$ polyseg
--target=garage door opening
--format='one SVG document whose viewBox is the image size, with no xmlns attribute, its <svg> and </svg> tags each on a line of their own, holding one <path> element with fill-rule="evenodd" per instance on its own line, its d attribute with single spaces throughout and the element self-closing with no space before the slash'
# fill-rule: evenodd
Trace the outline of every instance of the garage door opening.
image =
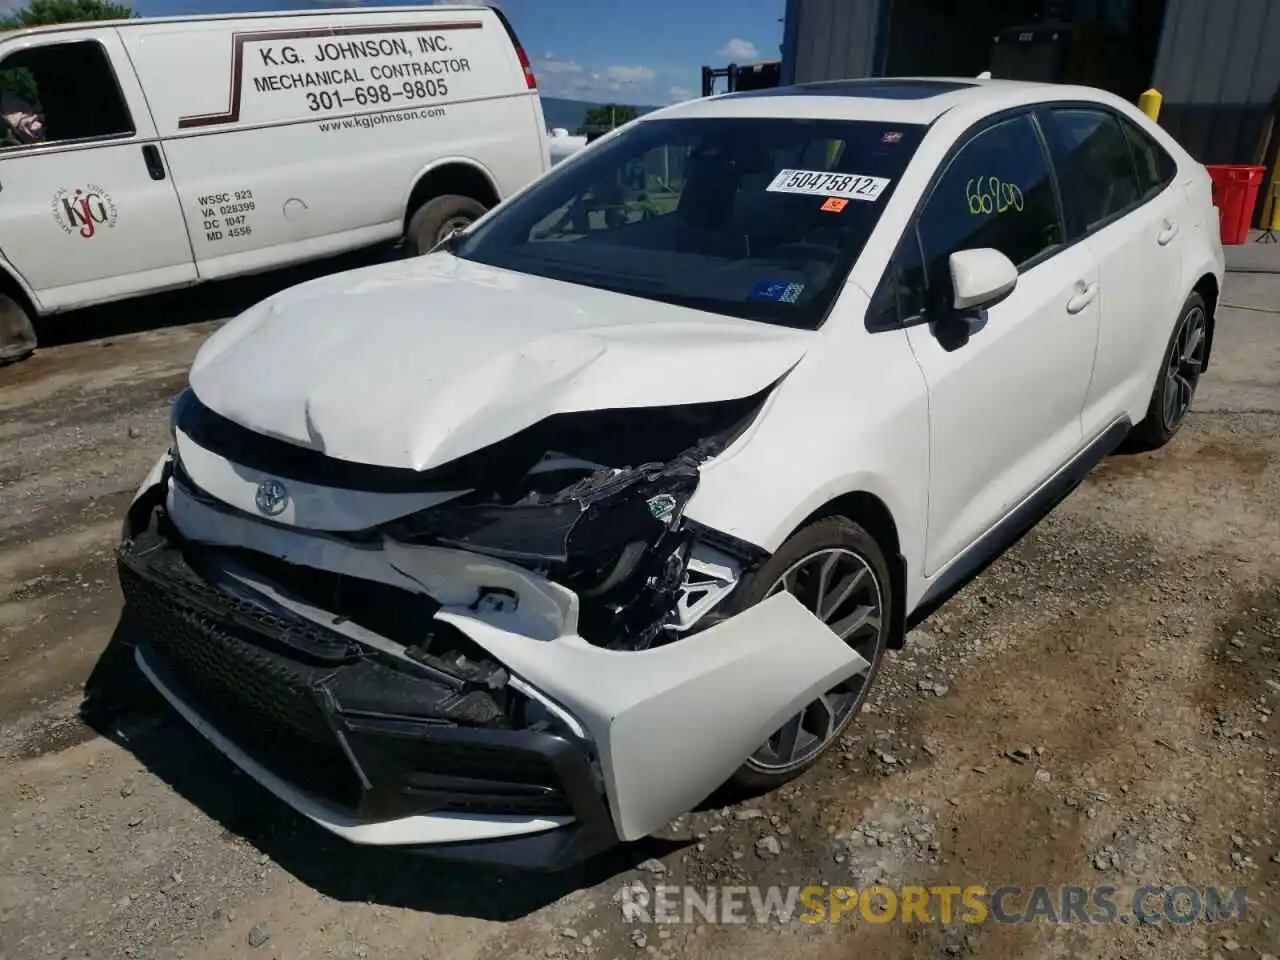
<svg viewBox="0 0 1280 960">
<path fill-rule="evenodd" d="M 989 70 L 994 77 L 1076 83 L 1107 89 L 1131 101 L 1150 85 L 1167 0 L 988 0 L 980 5 L 960 0 L 894 0 L 889 6 L 889 27 L 884 50 L 884 74 L 891 76 L 973 76 Z"/>
</svg>

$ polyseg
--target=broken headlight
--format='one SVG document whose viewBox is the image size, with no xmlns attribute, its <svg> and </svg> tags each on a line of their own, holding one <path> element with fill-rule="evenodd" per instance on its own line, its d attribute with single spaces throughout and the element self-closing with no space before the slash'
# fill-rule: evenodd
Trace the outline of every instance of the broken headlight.
<svg viewBox="0 0 1280 960">
<path fill-rule="evenodd" d="M 589 641 L 621 649 L 644 649 L 654 642 L 679 592 L 688 555 L 688 539 L 681 524 L 684 508 L 698 485 L 695 461 L 680 458 L 668 464 L 655 463 L 628 470 L 597 470 L 552 493 L 530 491 L 510 503 L 492 499 L 456 500 L 416 513 L 387 528 L 387 534 L 402 541 L 452 547 L 506 560 L 536 571 L 575 591 L 583 600 L 578 629 Z"/>
<path fill-rule="evenodd" d="M 403 541 L 455 547 L 529 566 L 591 568 L 609 564 L 635 544 L 653 545 L 676 525 L 699 480 L 695 467 L 682 468 L 669 464 L 650 464 L 632 470 L 598 471 L 553 494 L 531 493 L 512 503 L 458 500 L 405 517 L 387 530 L 392 537 Z"/>
</svg>

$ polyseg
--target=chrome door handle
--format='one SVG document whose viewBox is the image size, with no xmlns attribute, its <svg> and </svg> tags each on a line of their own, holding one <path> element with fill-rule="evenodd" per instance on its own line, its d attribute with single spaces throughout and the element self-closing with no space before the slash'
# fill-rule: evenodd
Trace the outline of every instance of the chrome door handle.
<svg viewBox="0 0 1280 960">
<path fill-rule="evenodd" d="M 1097 282 L 1089 283 L 1080 280 L 1077 284 L 1078 292 L 1068 300 L 1066 310 L 1072 314 L 1077 314 L 1084 310 L 1095 298 L 1098 286 Z"/>
<path fill-rule="evenodd" d="M 1163 228 L 1157 238 L 1158 243 L 1163 246 L 1171 242 L 1178 232 L 1179 228 L 1176 222 L 1166 219 L 1163 224 Z"/>
</svg>

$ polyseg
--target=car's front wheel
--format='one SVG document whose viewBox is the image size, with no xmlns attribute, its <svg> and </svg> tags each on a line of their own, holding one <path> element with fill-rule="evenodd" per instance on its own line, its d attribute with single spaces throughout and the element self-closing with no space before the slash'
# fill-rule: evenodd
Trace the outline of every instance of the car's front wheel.
<svg viewBox="0 0 1280 960">
<path fill-rule="evenodd" d="M 1165 352 L 1146 415 L 1133 431 L 1133 439 L 1144 449 L 1153 450 L 1167 444 L 1183 425 L 1190 410 L 1207 354 L 1208 342 L 1208 313 L 1205 301 L 1199 293 L 1193 292 L 1184 304 Z"/>
<path fill-rule="evenodd" d="M 860 710 L 878 672 L 891 630 L 892 586 L 884 554 L 874 539 L 859 525 L 843 517 L 825 517 L 797 531 L 743 586 L 733 607 L 744 609 L 782 591 L 789 592 L 840 635 L 869 665 L 864 671 L 851 677 L 806 706 L 764 742 L 733 776 L 732 785 L 749 790 L 770 789 L 794 778 L 817 762 L 838 740 Z"/>
</svg>

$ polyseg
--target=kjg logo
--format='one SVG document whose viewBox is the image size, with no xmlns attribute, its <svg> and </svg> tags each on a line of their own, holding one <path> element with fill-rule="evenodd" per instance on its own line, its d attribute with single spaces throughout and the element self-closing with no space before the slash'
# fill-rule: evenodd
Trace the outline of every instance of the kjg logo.
<svg viewBox="0 0 1280 960">
<path fill-rule="evenodd" d="M 109 194 L 98 184 L 87 184 L 83 187 L 72 189 L 62 188 L 55 193 L 51 204 L 54 218 L 62 230 L 69 235 L 76 234 L 85 239 L 93 238 L 103 229 L 113 228 L 116 224 L 118 216 L 117 208 Z"/>
</svg>

